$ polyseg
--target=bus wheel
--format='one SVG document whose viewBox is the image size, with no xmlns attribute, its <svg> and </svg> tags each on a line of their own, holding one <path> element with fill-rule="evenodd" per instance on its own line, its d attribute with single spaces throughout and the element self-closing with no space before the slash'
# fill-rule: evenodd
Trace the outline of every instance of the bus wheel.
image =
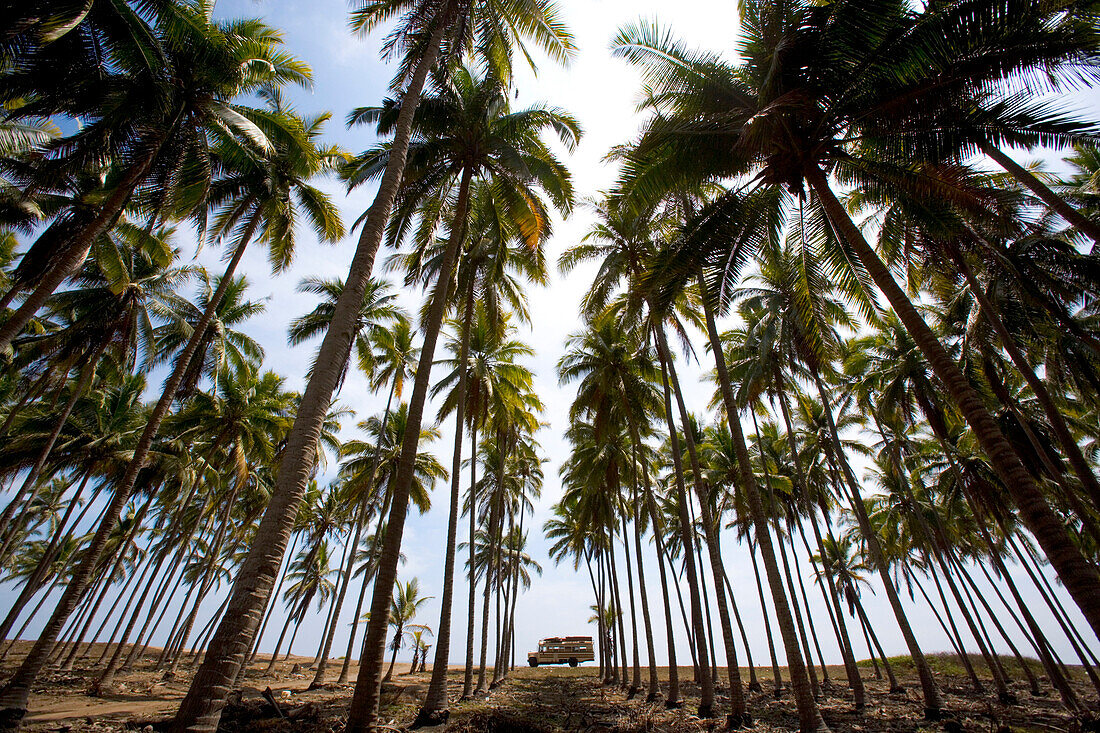
<svg viewBox="0 0 1100 733">
<path fill-rule="evenodd" d="M 528 662 L 530 667 L 534 668 L 538 666 L 539 662 L 536 658 L 529 658 Z"/>
<path fill-rule="evenodd" d="M 574 668 L 578 666 L 578 660 L 575 658 L 570 658 L 568 661 L 570 667 L 574 667 Z"/>
</svg>

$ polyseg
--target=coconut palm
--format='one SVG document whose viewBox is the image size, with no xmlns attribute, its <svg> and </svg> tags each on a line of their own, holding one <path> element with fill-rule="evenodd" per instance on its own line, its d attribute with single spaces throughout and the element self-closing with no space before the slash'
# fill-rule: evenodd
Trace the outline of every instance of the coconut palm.
<svg viewBox="0 0 1100 733">
<path fill-rule="evenodd" d="M 407 636 L 411 641 L 413 631 L 431 631 L 427 626 L 412 623 L 421 607 L 434 597 L 420 595 L 419 580 L 415 577 L 404 583 L 398 582 L 391 605 L 388 625 L 393 628 L 394 635 L 390 645 L 392 652 L 391 660 L 383 681 L 387 682 L 391 679 L 397 653 L 402 648 Z"/>
</svg>

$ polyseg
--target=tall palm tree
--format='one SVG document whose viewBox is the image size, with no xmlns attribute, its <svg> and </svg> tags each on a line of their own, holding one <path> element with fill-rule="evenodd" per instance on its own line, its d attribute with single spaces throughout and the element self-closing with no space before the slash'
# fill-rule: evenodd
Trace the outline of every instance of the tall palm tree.
<svg viewBox="0 0 1100 733">
<path fill-rule="evenodd" d="M 296 508 L 304 489 L 317 429 L 338 382 L 356 314 L 401 183 L 416 110 L 428 74 L 440 60 L 443 68 L 453 68 L 466 53 L 478 48 L 506 77 L 513 49 L 530 37 L 554 59 L 564 62 L 573 54 L 572 38 L 559 22 L 554 4 L 542 0 L 520 7 L 483 0 L 450 0 L 444 3 L 395 3 L 364 0 L 353 10 L 352 25 L 361 32 L 370 32 L 399 14 L 403 20 L 386 44 L 386 54 L 402 54 L 401 70 L 393 85 L 401 95 L 400 110 L 393 125 L 394 137 L 380 175 L 378 194 L 364 218 L 361 233 L 341 297 L 319 351 L 313 376 L 309 381 L 279 469 L 271 503 L 257 534 L 260 548 L 246 558 L 225 617 L 233 622 L 222 624 L 212 638 L 208 655 L 176 717 L 179 729 L 214 730 L 226 692 L 222 680 L 236 676 L 240 655 L 233 649 L 249 647 L 258 622 L 254 607 L 262 604 L 281 566 Z M 369 681 L 353 707 L 349 728 L 354 732 L 373 723 L 377 705 L 377 687 L 384 650 L 384 616 L 389 606 L 380 596 L 370 611 L 375 622 L 367 662 L 361 670 Z M 384 552 L 383 595 L 391 593 L 402 529 L 394 526 L 395 545 Z M 402 505 L 416 446 L 411 444 L 396 490 Z M 413 434 L 419 430 L 420 416 L 416 416 Z"/>
</svg>

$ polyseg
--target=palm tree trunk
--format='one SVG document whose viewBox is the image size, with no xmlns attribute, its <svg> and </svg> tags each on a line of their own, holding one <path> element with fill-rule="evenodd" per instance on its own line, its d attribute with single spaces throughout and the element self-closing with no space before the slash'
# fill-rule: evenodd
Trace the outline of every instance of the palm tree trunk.
<svg viewBox="0 0 1100 733">
<path fill-rule="evenodd" d="M 424 704 L 417 713 L 417 725 L 439 724 L 446 717 L 441 714 L 447 705 L 447 669 L 449 658 L 453 596 L 457 540 L 457 529 L 460 505 L 461 463 L 468 369 L 469 345 L 473 314 L 475 280 L 471 275 L 466 294 L 458 364 L 459 371 L 455 407 L 455 435 L 451 477 L 451 487 L 442 597 L 432 674 Z M 475 509 L 471 503 L 471 518 Z M 473 536 L 471 532 L 470 542 L 472 548 Z"/>
<path fill-rule="evenodd" d="M 992 466 L 1016 504 L 1023 522 L 1036 538 L 1095 633 L 1100 636 L 1100 574 L 1071 539 L 1061 518 L 1052 510 L 1043 493 L 1017 455 L 977 393 L 970 385 L 961 371 L 853 222 L 829 186 L 822 171 L 816 168 L 807 172 L 806 177 L 824 207 L 829 219 L 852 248 L 877 286 L 883 293 L 960 410 L 990 460 Z"/>
<path fill-rule="evenodd" d="M 826 596 L 825 601 L 835 625 L 844 663 L 849 686 L 853 691 L 854 704 L 857 711 L 865 708 L 865 690 L 862 677 L 855 660 L 854 650 L 844 617 L 840 598 L 831 569 L 826 564 L 826 556 L 820 530 L 817 524 L 816 511 L 811 507 L 810 523 L 813 530 L 822 564 L 822 573 L 825 577 L 828 591 L 822 588 L 822 593 Z M 813 562 L 812 554 L 800 521 L 799 528 L 808 554 Z"/>
<path fill-rule="evenodd" d="M 338 682 L 342 685 L 348 681 L 355 639 L 367 586 L 372 574 L 365 571 L 358 598 L 350 632 L 347 649 Z M 396 381 L 391 384 L 375 448 L 374 457 L 363 496 L 371 496 L 381 456 L 381 444 L 386 431 L 391 411 L 392 400 L 395 395 Z M 382 524 L 382 519 L 385 513 L 385 501 L 379 515 L 379 524 L 372 543 L 371 558 L 375 554 L 373 548 L 380 540 L 380 535 Z"/>
<path fill-rule="evenodd" d="M 151 570 L 148 583 L 143 592 L 137 594 L 137 604 L 128 609 L 130 615 L 125 628 L 104 671 L 96 684 L 102 685 L 110 684 L 121 665 L 123 652 L 135 625 L 144 607 L 145 599 L 150 595 L 164 561 L 170 552 L 166 546 L 163 551 L 157 553 L 155 563 L 151 564 Z M 136 650 L 139 639 L 136 639 L 130 651 Z M 149 615 L 150 619 L 156 602 L 154 593 L 154 605 L 150 608 Z M 152 542 L 150 542 L 147 551 L 151 551 Z M 165 577 L 163 582 L 167 583 L 169 577 Z"/>
<path fill-rule="evenodd" d="M 669 599 L 668 584 L 664 560 L 665 550 L 657 509 L 653 498 L 646 461 L 641 461 L 646 502 L 656 547 L 657 561 L 661 586 L 661 592 L 665 622 L 666 643 L 668 656 L 668 692 L 665 702 L 666 709 L 675 709 L 681 705 L 679 685 L 679 676 L 676 657 L 673 619 Z"/>
<path fill-rule="evenodd" d="M 287 560 L 281 568 L 280 574 L 272 593 L 266 605 L 263 621 L 256 635 L 249 654 L 238 673 L 238 681 L 245 670 L 256 661 L 265 631 L 277 604 L 275 602 L 280 595 L 287 571 L 297 548 L 298 542 L 302 536 L 300 532 L 294 539 L 287 554 Z"/>
<path fill-rule="evenodd" d="M 783 680 L 780 668 L 778 664 L 770 622 L 757 560 L 755 556 L 755 544 L 750 537 L 748 544 L 750 557 L 752 563 L 768 645 L 773 676 L 773 697 L 779 700 L 783 691 Z"/>
<path fill-rule="evenodd" d="M 950 629 L 945 629 L 952 644 L 955 648 L 966 671 L 971 680 L 975 692 L 980 695 L 985 693 L 985 687 L 973 666 L 970 656 L 967 652 L 962 637 L 951 613 L 949 604 L 934 566 L 930 564 L 928 570 L 930 576 L 933 580 Z M 939 616 L 933 604 L 929 600 L 929 607 Z"/>
<path fill-rule="evenodd" d="M 1043 382 L 1037 375 L 987 296 L 962 254 L 952 246 L 948 251 L 952 259 L 966 280 L 969 289 L 978 303 L 981 313 L 995 330 L 1001 343 L 1019 373 L 1025 380 L 1038 401 L 1075 474 L 1081 482 L 1095 509 L 1100 509 L 1100 483 L 1081 451 L 1080 447 L 1071 434 L 1061 412 L 1055 404 L 1053 398 Z"/>
<path fill-rule="evenodd" d="M 388 158 L 374 202 L 367 213 L 346 282 L 323 341 L 293 425 L 287 438 L 274 489 L 252 547 L 238 572 L 227 611 L 209 646 L 208 653 L 177 713 L 174 724 L 175 733 L 215 733 L 229 688 L 248 652 L 264 606 L 279 571 L 292 527 L 315 462 L 317 442 L 336 386 L 345 366 L 339 361 L 349 354 L 348 346 L 357 331 L 358 314 L 377 251 L 402 178 L 415 110 L 428 73 L 437 58 L 445 24 L 440 23 L 429 40 L 404 93 Z M 386 569 L 391 561 L 396 564 L 397 558 L 384 553 L 381 571 L 384 588 L 375 590 L 390 597 L 395 573 Z M 408 490 L 398 483 L 401 511 L 396 528 L 392 521 L 389 530 L 399 544 Z M 409 411 L 413 447 L 419 435 L 420 415 Z M 368 633 L 370 653 L 380 653 L 377 635 Z M 385 606 L 371 618 L 384 619 L 389 609 Z M 377 687 L 377 667 L 366 661 L 374 676 L 373 686 Z"/>
<path fill-rule="evenodd" d="M 822 674 L 821 683 L 822 688 L 827 688 L 830 684 L 828 670 L 825 663 L 817 634 L 812 620 L 813 616 L 803 578 L 800 572 L 796 572 L 798 559 L 793 538 L 788 527 L 788 541 L 790 545 L 790 554 L 793 559 L 791 563 L 795 565 L 796 571 L 793 575 L 797 582 L 799 592 L 806 615 L 811 639 L 819 661 Z M 786 559 L 786 548 L 781 544 L 781 551 Z M 810 657 L 808 650 L 806 658 Z"/>
<path fill-rule="evenodd" d="M 668 371 L 669 367 L 662 348 L 658 354 L 661 365 L 665 417 L 671 443 L 678 515 L 683 546 L 685 567 L 688 577 L 689 596 L 691 609 L 692 632 L 695 644 L 696 669 L 701 696 L 698 717 L 712 717 L 714 712 L 714 683 L 711 673 L 705 638 L 705 628 L 697 573 L 692 544 L 693 529 L 686 502 L 686 491 L 678 433 L 673 415 Z M 685 424 L 685 431 L 691 428 Z M 660 334 L 660 329 L 654 329 Z"/>
<path fill-rule="evenodd" d="M 114 562 L 110 564 L 105 573 L 103 587 L 95 602 L 94 606 L 87 616 L 87 620 L 68 657 L 62 665 L 62 671 L 70 671 L 77 657 L 76 653 L 80 646 L 81 638 L 85 636 L 100 606 L 116 577 L 121 571 L 123 562 L 130 546 L 141 527 L 142 521 L 154 497 L 150 496 L 145 502 L 135 516 L 133 526 L 126 535 L 118 547 Z M 84 654 L 88 653 L 91 649 L 90 643 Z"/>
<path fill-rule="evenodd" d="M 620 522 L 624 553 L 624 561 L 628 582 L 628 594 L 631 622 L 632 644 L 632 659 L 631 680 L 627 699 L 632 699 L 640 690 L 640 651 L 638 633 L 637 615 L 635 605 L 633 574 L 629 549 L 628 531 L 624 512 L 620 516 Z"/>
<path fill-rule="evenodd" d="M 621 587 L 617 572 L 617 567 L 614 548 L 614 527 L 609 527 L 610 540 L 608 546 L 609 572 L 609 582 L 615 610 L 615 627 L 618 631 L 618 639 L 615 646 L 617 653 L 615 672 L 615 679 L 619 681 L 621 688 L 628 688 L 627 649 L 625 631 L 625 613 L 621 599 Z"/>
<path fill-rule="evenodd" d="M 18 671 L 0 691 L 0 733 L 16 733 L 25 714 L 29 690 L 44 665 L 62 627 L 76 606 L 87 587 L 100 556 L 136 483 L 139 472 L 143 468 L 156 433 L 174 398 L 175 394 L 206 327 L 212 319 L 216 299 L 228 286 L 228 281 L 224 279 L 178 360 L 160 399 L 151 414 L 124 475 L 115 488 L 114 495 L 94 536 L 56 607 L 53 615 Z M 239 246 L 229 267 L 235 267 L 243 253 L 243 247 Z M 0 332 L 0 342 L 8 329 L 6 324 Z"/>
<path fill-rule="evenodd" d="M 265 676 L 269 676 L 274 673 L 284 638 L 293 620 L 295 614 L 293 612 L 288 615 L 277 641 L 276 645 L 272 653 L 267 667 L 264 672 Z"/>
<path fill-rule="evenodd" d="M 728 575 L 724 570 L 723 577 L 724 591 L 728 594 L 731 608 L 736 623 L 746 652 L 746 660 L 750 679 L 748 687 L 749 691 L 760 692 L 762 688 L 758 680 L 747 635 Z"/>
<path fill-rule="evenodd" d="M 56 557 L 60 543 L 77 528 L 92 504 L 90 500 L 81 511 L 72 525 L 66 533 L 69 517 L 79 504 L 79 500 L 91 476 L 91 472 L 86 472 L 74 495 L 70 500 L 62 519 L 58 525 L 37 566 L 24 585 L 0 627 L 0 639 L 6 639 L 11 628 L 25 605 L 40 588 L 43 582 L 49 574 Z M 55 577 L 61 577 L 61 572 L 55 572 Z"/>
<path fill-rule="evenodd" d="M 366 733 L 376 721 L 380 688 L 379 684 L 385 639 L 385 622 L 394 585 L 423 415 L 436 343 L 449 300 L 448 294 L 466 223 L 471 173 L 467 168 L 460 183 L 454 218 L 425 327 L 425 336 L 415 377 L 401 454 L 391 490 L 391 511 L 376 577 L 368 626 L 364 646 L 364 655 L 349 713 L 347 733 Z"/>
<path fill-rule="evenodd" d="M 741 425 L 721 341 L 714 321 L 713 304 L 703 282 L 703 301 L 707 330 L 728 422 L 733 439 L 742 486 L 745 492 L 764 564 L 787 659 L 787 664 L 798 711 L 802 733 L 809 733 L 824 726 L 810 687 L 806 666 L 799 649 L 798 640 L 775 554 L 764 508 L 752 471 L 751 462 Z M 777 691 L 779 686 L 777 675 Z"/>
<path fill-rule="evenodd" d="M 991 158 L 1037 196 L 1043 202 L 1066 221 L 1100 245 L 1100 225 L 1090 220 L 1056 194 L 1033 174 L 1004 153 L 994 145 L 985 141 L 979 141 L 978 146 L 982 153 Z"/>
<path fill-rule="evenodd" d="M 364 521 L 363 515 L 365 508 L 361 502 L 359 508 L 358 515 L 354 531 L 347 550 L 347 556 L 341 580 L 341 584 L 335 600 L 332 617 L 328 626 L 325 638 L 316 667 L 316 672 L 309 689 L 314 689 L 323 685 L 325 681 L 328 660 L 347 590 L 351 582 L 354 563 Z"/>
<path fill-rule="evenodd" d="M 485 694 L 488 690 L 486 679 L 487 655 L 489 629 L 490 603 L 493 577 L 493 569 L 491 560 L 494 543 L 494 538 L 498 530 L 499 516 L 498 510 L 499 502 L 496 497 L 489 497 L 490 505 L 489 528 L 484 569 L 484 583 L 482 596 L 481 639 L 479 662 L 475 694 Z"/>
<path fill-rule="evenodd" d="M 655 657 L 654 636 L 648 603 L 644 574 L 640 524 L 641 516 L 641 509 L 639 505 L 637 470 L 638 466 L 637 455 L 637 443 L 633 447 L 632 488 L 632 501 L 635 550 L 635 555 L 639 584 L 639 592 L 647 650 L 649 673 L 647 702 L 652 702 L 660 697 L 660 686 L 658 677 Z"/>
<path fill-rule="evenodd" d="M 477 449 L 477 436 L 478 422 L 476 414 L 471 421 L 471 441 L 469 508 L 469 548 L 468 617 L 466 655 L 463 688 L 461 699 L 469 699 L 473 691 L 473 670 L 476 606 L 476 577 L 475 570 L 476 544 L 475 539 L 477 502 L 476 485 Z"/>
</svg>

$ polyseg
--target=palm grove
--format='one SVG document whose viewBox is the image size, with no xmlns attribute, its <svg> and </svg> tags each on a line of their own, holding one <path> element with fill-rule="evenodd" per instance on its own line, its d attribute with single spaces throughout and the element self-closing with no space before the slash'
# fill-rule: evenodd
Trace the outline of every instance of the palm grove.
<svg viewBox="0 0 1100 733">
<path fill-rule="evenodd" d="M 515 57 L 568 64 L 576 49 L 554 3 L 481 0 L 355 1 L 349 23 L 356 33 L 386 32 L 383 51 L 398 63 L 390 98 L 351 111 L 347 123 L 374 128 L 380 142 L 357 155 L 323 142 L 328 115 L 305 117 L 289 103 L 290 87 L 310 85 L 312 72 L 262 20 L 216 20 L 212 0 L 129 2 L 35 0 L 3 11 L 0 199 L 4 289 L 1 463 L 8 488 L 0 528 L 0 562 L 14 594 L 0 636 L 15 639 L 36 617 L 43 630 L 0 690 L 0 724 L 18 730 L 34 682 L 48 665 L 92 667 L 102 691 L 165 638 L 154 663 L 172 675 L 190 666 L 194 677 L 174 719 L 176 730 L 215 731 L 228 695 L 265 640 L 278 639 L 267 669 L 289 651 L 305 618 L 321 618 L 325 630 L 312 666 L 319 686 L 345 643 L 340 611 L 355 604 L 339 681 L 361 660 L 346 727 L 356 733 L 377 723 L 380 687 L 403 647 L 432 675 L 420 723 L 447 718 L 447 660 L 465 651 L 464 698 L 504 681 L 513 663 L 517 597 L 539 567 L 526 551 L 529 514 L 543 484 L 542 407 L 521 334 L 530 321 L 524 288 L 550 281 L 545 245 L 554 219 L 571 213 L 577 194 L 556 150 L 573 151 L 582 128 L 564 109 L 510 104 Z M 619 180 L 589 203 L 595 224 L 557 260 L 562 272 L 592 262 L 596 273 L 557 369 L 562 384 L 575 386 L 560 500 L 545 528 L 554 556 L 591 580 L 602 678 L 675 708 L 684 696 L 675 664 L 690 659 L 700 715 L 718 714 L 716 690 L 725 678 L 730 726 L 752 722 L 745 690 L 760 689 L 755 661 L 770 664 L 775 695 L 788 685 L 802 731 L 823 726 L 817 702 L 831 683 L 821 644 L 832 633 L 855 709 L 867 704 L 858 657 L 898 684 L 859 595 L 873 574 L 887 599 L 919 680 L 925 715 L 937 718 L 945 705 L 906 606 L 930 608 L 977 690 L 1011 705 L 1013 676 L 1023 675 L 1033 694 L 1052 687 L 1072 714 L 1088 708 L 1066 665 L 1080 665 L 1098 694 L 1100 487 L 1096 471 L 1100 406 L 1096 123 L 1073 112 L 1070 95 L 1097 83 L 1097 17 L 1094 3 L 1023 0 L 935 2 L 744 0 L 732 55 L 695 51 L 654 22 L 623 27 L 611 49 L 643 76 L 641 133 L 610 152 Z M 265 250 L 274 273 L 290 265 L 303 224 L 324 242 L 350 236 L 317 177 L 376 187 L 374 202 L 350 227 L 356 246 L 346 277 L 299 284 L 317 305 L 291 322 L 289 342 L 317 348 L 303 393 L 290 392 L 244 327 L 265 310 L 237 269 L 248 245 Z M 409 502 L 427 512 L 433 486 L 446 487 L 448 527 L 441 589 L 398 578 Z M 1001 149 L 1038 145 L 1060 150 L 1070 175 L 1058 178 L 1021 166 Z M 386 409 L 365 417 L 336 399 L 349 370 L 360 370 Z M 710 405 L 688 405 L 681 379 L 686 356 L 705 361 L 714 393 Z M 225 251 L 222 273 L 186 264 L 181 229 Z M 750 554 L 756 586 L 733 587 L 722 537 Z M 466 635 L 452 646 L 456 563 L 468 576 Z M 762 614 L 771 659 L 753 661 L 742 614 Z M 454 426 L 454 443 L 437 458 L 429 399 Z M 426 294 L 415 323 L 382 270 Z M 668 683 L 658 678 L 653 637 L 667 638 Z M 1057 625 L 1041 625 L 1023 594 L 1036 594 Z M 438 621 L 416 616 L 429 592 L 441 601 Z M 200 603 L 214 593 L 221 605 L 207 617 Z M 156 365 L 167 374 L 163 384 L 146 383 Z"/>
</svg>

